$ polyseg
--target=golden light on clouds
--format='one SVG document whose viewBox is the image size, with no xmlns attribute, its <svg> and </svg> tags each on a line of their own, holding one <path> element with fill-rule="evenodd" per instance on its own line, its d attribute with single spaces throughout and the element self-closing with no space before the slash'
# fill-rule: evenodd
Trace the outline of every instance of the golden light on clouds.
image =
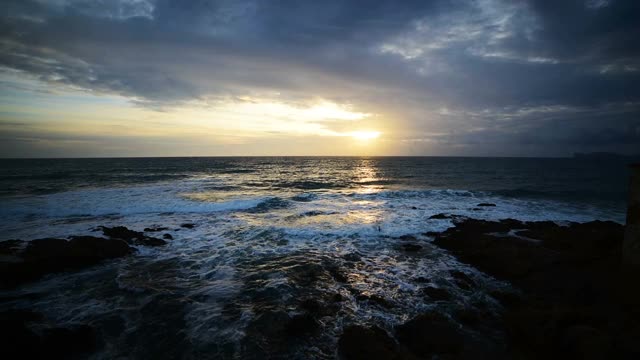
<svg viewBox="0 0 640 360">
<path fill-rule="evenodd" d="M 17 94 L 5 93 L 6 103 L 1 109 L 8 115 L 0 121 L 0 131 L 15 133 L 41 148 L 70 150 L 80 142 L 87 156 L 117 156 L 130 154 L 147 155 L 242 155 L 246 154 L 267 155 L 293 154 L 300 155 L 343 155 L 370 154 L 382 152 L 385 144 L 373 141 L 382 134 L 378 129 L 385 129 L 386 117 L 375 111 L 367 111 L 366 105 L 314 97 L 302 98 L 289 98 L 270 93 L 263 96 L 214 98 L 175 103 L 158 107 L 149 106 L 118 95 L 89 93 L 75 89 L 62 88 L 55 93 L 45 91 L 47 85 L 36 80 L 22 80 L 15 85 L 34 89 L 35 96 L 16 98 Z"/>
<path fill-rule="evenodd" d="M 381 133 L 377 131 L 355 131 L 348 134 L 348 135 L 358 140 L 368 140 L 375 139 L 379 137 Z"/>
</svg>

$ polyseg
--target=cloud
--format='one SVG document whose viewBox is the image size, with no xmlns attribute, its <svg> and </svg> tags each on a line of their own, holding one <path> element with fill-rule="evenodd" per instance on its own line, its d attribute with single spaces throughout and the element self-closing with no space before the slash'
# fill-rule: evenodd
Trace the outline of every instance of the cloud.
<svg viewBox="0 0 640 360">
<path fill-rule="evenodd" d="M 214 104 L 233 98 L 276 99 L 292 109 L 319 97 L 339 106 L 351 104 L 353 113 L 379 113 L 385 135 L 400 140 L 407 134 L 437 134 L 438 143 L 453 142 L 481 147 L 488 141 L 503 146 L 506 153 L 516 149 L 520 141 L 539 144 L 541 149 L 553 137 L 559 152 L 572 152 L 571 147 L 591 141 L 593 146 L 634 143 L 638 137 L 623 135 L 638 122 L 638 108 L 624 105 L 640 101 L 640 24 L 640 3 L 633 0 L 592 1 L 508 0 L 401 1 L 383 0 L 323 1 L 319 2 L 235 0 L 206 1 L 148 0 L 90 1 L 84 0 L 6 0 L 0 22 L 0 67 L 57 86 L 73 87 L 95 94 L 117 94 L 140 106 L 161 110 L 195 102 Z M 591 135 L 606 128 L 612 135 L 599 138 Z M 468 140 L 475 135 L 490 139 L 482 142 Z M 438 112 L 444 108 L 459 116 Z M 546 108 L 554 111 L 531 111 Z M 565 109 L 581 109 L 577 113 Z"/>
</svg>

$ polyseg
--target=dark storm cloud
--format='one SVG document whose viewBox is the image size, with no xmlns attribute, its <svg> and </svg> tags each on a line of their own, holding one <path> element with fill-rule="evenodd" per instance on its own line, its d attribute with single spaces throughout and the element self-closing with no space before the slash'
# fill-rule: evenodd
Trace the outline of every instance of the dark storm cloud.
<svg viewBox="0 0 640 360">
<path fill-rule="evenodd" d="M 476 136 L 517 147 L 520 142 L 566 144 L 566 149 L 591 142 L 594 147 L 621 144 L 640 144 L 637 134 L 631 131 L 639 126 L 638 107 L 623 105 L 640 103 L 640 2 L 632 0 L 551 1 L 545 0 L 363 1 L 230 1 L 123 0 L 113 1 L 65 0 L 54 1 L 6 0 L 0 22 L 0 64 L 52 83 L 64 83 L 95 91 L 121 94 L 153 107 L 196 99 L 204 100 L 276 92 L 287 101 L 318 97 L 353 103 L 371 112 L 393 112 L 404 127 L 433 132 L 449 132 L 448 141 L 480 143 Z M 551 113 L 537 113 L 500 123 L 506 108 L 513 113 L 535 107 L 552 109 Z M 458 110 L 463 116 L 455 119 L 436 113 L 442 106 Z M 581 108 L 579 113 L 567 113 L 566 108 Z M 468 115 L 484 111 L 482 117 Z"/>
</svg>

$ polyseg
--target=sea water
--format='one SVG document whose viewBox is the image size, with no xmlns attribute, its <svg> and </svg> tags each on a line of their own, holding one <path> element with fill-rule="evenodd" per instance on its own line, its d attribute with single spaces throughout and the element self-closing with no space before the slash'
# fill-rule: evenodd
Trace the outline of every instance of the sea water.
<svg viewBox="0 0 640 360">
<path fill-rule="evenodd" d="M 84 271 L 51 275 L 40 281 L 0 294 L 0 309 L 26 308 L 41 312 L 55 325 L 89 324 L 97 328 L 104 343 L 95 358 L 257 358 L 276 356 L 291 358 L 332 358 L 342 326 L 353 323 L 374 324 L 389 330 L 426 309 L 458 306 L 479 301 L 491 302 L 484 291 L 455 288 L 450 270 L 460 270 L 472 276 L 482 290 L 506 286 L 459 262 L 431 244 L 427 231 L 442 231 L 453 224 L 447 219 L 429 219 L 433 215 L 441 213 L 493 220 L 502 219 L 570 221 L 610 220 L 624 222 L 627 172 L 624 162 L 577 159 L 389 157 L 201 157 L 195 158 L 60 159 L 0 160 L 0 240 L 88 235 L 100 236 L 97 226 L 125 226 L 137 232 L 149 227 L 167 227 L 166 231 L 146 234 L 159 237 L 166 233 L 173 237 L 164 248 L 139 247 L 135 255 L 101 264 Z M 278 323 L 304 313 L 304 299 L 315 299 L 328 310 L 320 312 L 315 331 L 295 336 L 281 336 Z M 454 299 L 446 304 L 431 301 L 420 291 L 425 281 L 452 292 Z M 423 249 L 407 253 L 401 246 L 405 235 Z M 184 223 L 195 224 L 191 230 L 180 226 Z M 496 206 L 477 206 L 485 202 Z"/>
</svg>

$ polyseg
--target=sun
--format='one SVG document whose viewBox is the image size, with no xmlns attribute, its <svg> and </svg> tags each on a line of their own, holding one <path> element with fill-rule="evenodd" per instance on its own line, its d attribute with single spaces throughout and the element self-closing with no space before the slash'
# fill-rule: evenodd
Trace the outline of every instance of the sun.
<svg viewBox="0 0 640 360">
<path fill-rule="evenodd" d="M 348 134 L 352 137 L 358 140 L 369 140 L 374 139 L 379 137 L 381 133 L 377 131 L 355 131 Z"/>
</svg>

